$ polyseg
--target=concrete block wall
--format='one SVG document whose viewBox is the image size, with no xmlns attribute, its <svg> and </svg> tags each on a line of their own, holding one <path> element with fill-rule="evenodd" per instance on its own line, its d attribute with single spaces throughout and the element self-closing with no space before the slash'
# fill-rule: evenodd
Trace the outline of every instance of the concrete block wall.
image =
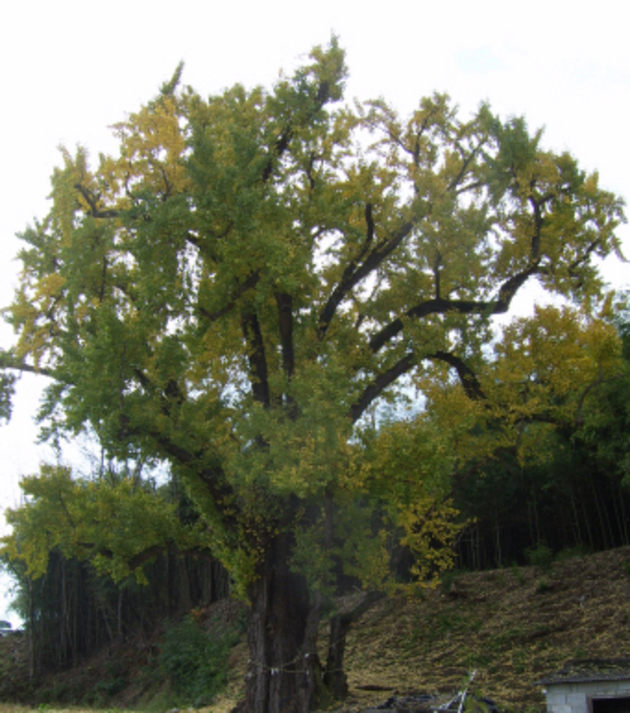
<svg viewBox="0 0 630 713">
<path fill-rule="evenodd" d="M 588 698 L 630 697 L 630 681 L 602 681 L 600 682 L 547 684 L 546 689 L 546 696 L 548 713 L 589 713 Z"/>
</svg>

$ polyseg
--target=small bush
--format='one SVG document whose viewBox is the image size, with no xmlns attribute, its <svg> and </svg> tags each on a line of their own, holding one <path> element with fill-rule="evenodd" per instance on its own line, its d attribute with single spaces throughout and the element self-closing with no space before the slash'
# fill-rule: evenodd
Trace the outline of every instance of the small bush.
<svg viewBox="0 0 630 713">
<path fill-rule="evenodd" d="M 512 573 L 520 586 L 524 584 L 525 580 L 524 576 L 517 563 L 513 562 L 511 566 Z"/>
<path fill-rule="evenodd" d="M 555 557 L 555 561 L 559 562 L 563 562 L 571 559 L 584 557 L 592 553 L 592 549 L 584 545 L 580 545 L 575 547 L 570 548 L 566 548 L 560 551 Z"/>
<path fill-rule="evenodd" d="M 537 566 L 544 572 L 548 572 L 551 568 L 553 560 L 553 551 L 545 543 L 539 543 L 534 547 L 532 547 L 525 550 L 525 554 L 530 565 Z"/>
<path fill-rule="evenodd" d="M 223 690 L 227 682 L 227 669 L 228 651 L 236 642 L 236 633 L 228 632 L 222 636 L 211 635 L 206 632 L 190 617 L 180 623 L 167 628 L 159 659 L 159 669 L 169 678 L 174 696 L 178 704 L 200 706 L 210 704 L 216 695 Z"/>
<path fill-rule="evenodd" d="M 526 652 L 522 649 L 516 649 L 512 651 L 512 665 L 514 672 L 520 675 L 524 673 L 526 669 L 527 660 L 527 656 Z"/>
<path fill-rule="evenodd" d="M 443 594 L 448 594 L 456 583 L 458 578 L 462 575 L 467 573 L 466 569 L 455 568 L 442 572 L 440 579 L 440 588 Z"/>
<path fill-rule="evenodd" d="M 572 658 L 575 660 L 584 659 L 588 656 L 588 650 L 579 646 L 574 649 Z"/>
</svg>

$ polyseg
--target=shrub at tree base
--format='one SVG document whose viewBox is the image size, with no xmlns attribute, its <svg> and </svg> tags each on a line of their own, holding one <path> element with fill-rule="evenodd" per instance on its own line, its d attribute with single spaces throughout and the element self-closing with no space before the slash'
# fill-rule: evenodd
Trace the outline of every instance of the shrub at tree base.
<svg viewBox="0 0 630 713">
<path fill-rule="evenodd" d="M 159 658 L 159 666 L 170 682 L 178 705 L 193 705 L 197 707 L 210 704 L 216 695 L 222 691 L 227 681 L 228 653 L 238 638 L 237 633 L 227 633 L 217 637 L 206 632 L 191 618 L 187 618 L 178 624 L 169 626 L 166 631 Z"/>
</svg>

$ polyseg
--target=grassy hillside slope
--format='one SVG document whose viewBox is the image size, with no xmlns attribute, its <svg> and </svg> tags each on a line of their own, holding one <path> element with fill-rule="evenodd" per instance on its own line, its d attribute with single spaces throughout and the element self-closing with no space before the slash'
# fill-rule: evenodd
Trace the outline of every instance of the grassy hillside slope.
<svg viewBox="0 0 630 713">
<path fill-rule="evenodd" d="M 544 698 L 536 680 L 572 659 L 630 656 L 630 547 L 554 563 L 547 572 L 535 566 L 449 576 L 440 590 L 428 592 L 423 601 L 387 601 L 366 614 L 349 638 L 347 665 L 352 695 L 349 705 L 355 707 L 366 703 L 361 686 L 389 687 L 402 693 L 413 691 L 447 691 L 459 687 L 472 670 L 477 669 L 475 684 L 482 694 L 494 699 L 503 709 L 524 710 L 544 707 Z"/>
<path fill-rule="evenodd" d="M 422 692 L 447 694 L 459 687 L 476 668 L 475 690 L 495 700 L 502 709 L 513 711 L 535 711 L 544 708 L 544 698 L 536 680 L 572 659 L 630 656 L 630 547 L 554 563 L 547 570 L 536 567 L 516 567 L 480 573 L 448 573 L 441 587 L 415 600 L 384 600 L 369 611 L 351 631 L 347 641 L 346 666 L 351 692 L 342 710 L 357 711 L 381 702 L 391 696 Z M 146 675 L 148 661 L 155 656 L 155 644 L 144 650 L 137 645 L 105 653 L 79 669 L 52 677 L 39 686 L 40 694 L 49 685 L 63 690 L 65 699 L 80 703 L 82 694 L 96 685 L 105 692 L 111 671 L 128 683 L 102 704 L 128 708 L 149 707 L 156 711 L 168 703 L 163 680 L 157 685 L 155 676 Z M 248 653 L 243 641 L 229 655 L 230 671 L 228 688 L 207 711 L 229 711 L 242 694 L 242 683 Z M 236 617 L 234 607 L 222 602 L 207 610 L 206 628 L 221 626 L 222 619 Z M 328 632 L 323 624 L 320 639 L 325 644 Z"/>
</svg>

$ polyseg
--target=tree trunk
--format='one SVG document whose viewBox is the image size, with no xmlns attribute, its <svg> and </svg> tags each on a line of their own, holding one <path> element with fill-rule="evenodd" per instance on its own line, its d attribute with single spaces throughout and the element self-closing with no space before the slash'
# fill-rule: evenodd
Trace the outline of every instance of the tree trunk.
<svg viewBox="0 0 630 713">
<path fill-rule="evenodd" d="M 35 619 L 34 613 L 35 609 L 34 604 L 33 581 L 29 575 L 28 580 L 28 626 L 27 632 L 28 640 L 28 654 L 29 676 L 29 681 L 32 682 L 35 675 L 35 658 L 34 643 L 35 631 L 34 633 Z"/>
<path fill-rule="evenodd" d="M 324 683 L 331 696 L 335 700 L 344 700 L 348 693 L 347 676 L 344 671 L 344 662 L 346 639 L 347 634 L 351 626 L 376 603 L 383 598 L 383 594 L 379 592 L 369 592 L 352 610 L 336 614 L 330 621 L 330 634 Z"/>
<path fill-rule="evenodd" d="M 303 577 L 292 572 L 288 566 L 291 542 L 287 535 L 279 535 L 273 542 L 259 577 L 250 590 L 250 608 L 248 624 L 248 638 L 250 657 L 246 683 L 246 698 L 239 708 L 249 713 L 306 713 L 317 706 L 321 689 L 321 670 L 316 652 L 317 630 L 319 624 L 321 603 L 317 596 L 310 603 L 307 584 Z"/>
</svg>

